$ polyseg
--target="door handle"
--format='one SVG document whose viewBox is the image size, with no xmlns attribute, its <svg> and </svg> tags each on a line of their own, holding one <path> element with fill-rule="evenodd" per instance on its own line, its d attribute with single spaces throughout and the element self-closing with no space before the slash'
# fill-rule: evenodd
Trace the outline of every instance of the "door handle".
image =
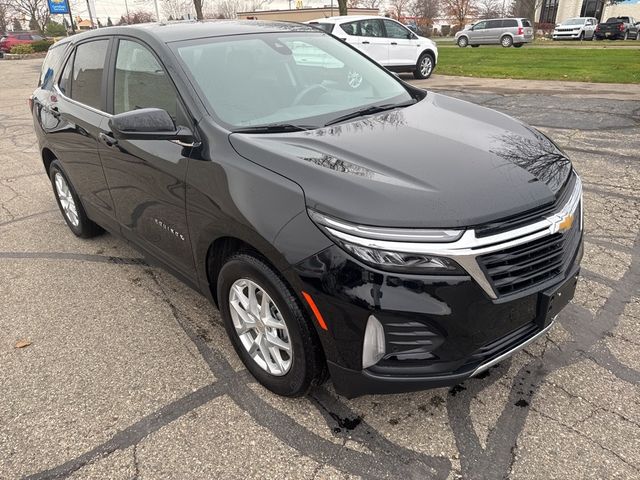
<svg viewBox="0 0 640 480">
<path fill-rule="evenodd" d="M 99 140 L 106 145 L 106 146 L 111 147 L 115 146 L 118 142 L 114 137 L 109 134 L 104 133 L 100 133 L 99 136 Z"/>
<path fill-rule="evenodd" d="M 397 45 L 397 42 L 391 42 L 391 45 Z"/>
<path fill-rule="evenodd" d="M 362 44 L 370 44 L 370 42 L 368 41 L 363 41 Z"/>
</svg>

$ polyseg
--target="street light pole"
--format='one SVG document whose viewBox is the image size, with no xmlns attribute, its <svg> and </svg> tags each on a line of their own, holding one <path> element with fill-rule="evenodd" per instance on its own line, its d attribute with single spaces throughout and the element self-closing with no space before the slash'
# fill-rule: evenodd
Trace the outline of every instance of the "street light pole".
<svg viewBox="0 0 640 480">
<path fill-rule="evenodd" d="M 74 34 L 76 33 L 75 29 L 74 22 L 71 10 L 70 1 L 71 0 L 66 0 L 67 2 L 68 11 L 71 24 L 72 33 Z"/>
<path fill-rule="evenodd" d="M 93 29 L 94 25 L 93 17 L 89 0 L 86 0 L 89 17 L 90 17 L 91 29 Z"/>
<path fill-rule="evenodd" d="M 156 22 L 160 22 L 160 17 L 159 13 L 158 0 L 154 0 L 155 9 L 156 15 Z"/>
</svg>

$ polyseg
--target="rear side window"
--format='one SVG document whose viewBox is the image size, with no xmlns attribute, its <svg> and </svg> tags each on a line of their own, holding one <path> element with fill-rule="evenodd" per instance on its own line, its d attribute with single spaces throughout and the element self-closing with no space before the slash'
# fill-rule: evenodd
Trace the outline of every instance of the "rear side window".
<svg viewBox="0 0 640 480">
<path fill-rule="evenodd" d="M 65 95 L 70 97 L 71 93 L 71 79 L 73 67 L 73 53 L 65 64 L 62 74 L 59 81 L 58 86 L 59 90 Z"/>
<path fill-rule="evenodd" d="M 522 26 L 525 27 L 530 27 L 532 26 L 530 21 L 527 19 L 522 19 Z"/>
<path fill-rule="evenodd" d="M 152 53 L 145 47 L 137 42 L 126 40 L 120 40 L 117 55 L 115 75 L 114 98 L 114 114 L 117 114 L 141 108 L 160 108 L 166 110 L 175 121 L 178 109 L 178 97 L 175 88 L 161 65 Z"/>
<path fill-rule="evenodd" d="M 39 86 L 44 89 L 51 89 L 55 75 L 58 70 L 65 49 L 62 45 L 57 47 L 50 48 L 44 61 L 43 64 L 39 81 Z"/>
<path fill-rule="evenodd" d="M 359 21 L 359 35 L 367 37 L 384 37 L 383 25 L 381 21 L 377 19 L 370 19 L 366 20 Z"/>
<path fill-rule="evenodd" d="M 497 28 L 501 28 L 502 26 L 502 20 L 489 20 L 491 21 L 487 21 L 486 29 Z"/>
<path fill-rule="evenodd" d="M 507 19 L 502 21 L 502 26 L 506 28 L 518 27 L 518 23 L 517 20 L 513 19 Z M 523 21 L 523 26 L 525 26 L 524 23 Z"/>
<path fill-rule="evenodd" d="M 108 44 L 109 41 L 105 39 L 80 44 L 76 49 L 71 82 L 71 98 L 81 103 L 103 111 L 102 98 L 102 80 Z"/>
<path fill-rule="evenodd" d="M 347 34 L 353 36 L 357 36 L 359 35 L 357 31 L 357 22 L 351 22 L 342 24 L 341 25 L 342 30 Z"/>
</svg>

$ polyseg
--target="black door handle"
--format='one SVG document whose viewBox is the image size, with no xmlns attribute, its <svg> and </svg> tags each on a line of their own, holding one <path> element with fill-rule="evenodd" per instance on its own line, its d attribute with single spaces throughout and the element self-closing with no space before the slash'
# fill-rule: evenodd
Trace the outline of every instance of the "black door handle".
<svg viewBox="0 0 640 480">
<path fill-rule="evenodd" d="M 370 44 L 370 42 L 368 41 L 363 41 L 362 44 Z"/>
<path fill-rule="evenodd" d="M 104 133 L 100 133 L 99 136 L 100 141 L 109 147 L 112 147 L 118 143 L 118 142 L 114 137 L 109 134 Z"/>
<path fill-rule="evenodd" d="M 397 45 L 397 42 L 391 42 L 391 45 Z"/>
</svg>

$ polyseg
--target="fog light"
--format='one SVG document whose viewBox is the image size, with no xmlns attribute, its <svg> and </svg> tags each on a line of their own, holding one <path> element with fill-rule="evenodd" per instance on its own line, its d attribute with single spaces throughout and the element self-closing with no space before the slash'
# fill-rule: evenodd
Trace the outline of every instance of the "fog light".
<svg viewBox="0 0 640 480">
<path fill-rule="evenodd" d="M 377 363 L 385 354 L 385 340 L 384 329 L 378 320 L 372 314 L 368 319 L 364 337 L 362 361 L 363 370 Z"/>
</svg>

